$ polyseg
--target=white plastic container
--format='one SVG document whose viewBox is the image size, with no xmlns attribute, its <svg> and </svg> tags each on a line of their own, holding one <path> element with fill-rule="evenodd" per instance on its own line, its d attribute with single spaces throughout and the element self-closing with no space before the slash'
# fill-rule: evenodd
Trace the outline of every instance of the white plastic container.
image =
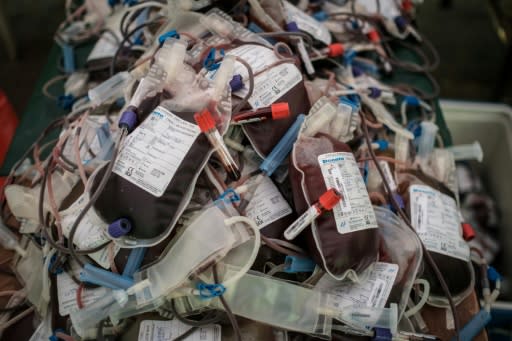
<svg viewBox="0 0 512 341">
<path fill-rule="evenodd" d="M 482 147 L 484 158 L 482 163 L 474 163 L 482 175 L 482 179 L 485 186 L 496 200 L 496 204 L 499 210 L 501 220 L 499 238 L 502 242 L 503 256 L 503 274 L 507 278 L 512 277 L 512 184 L 510 178 L 510 172 L 512 168 L 512 107 L 501 104 L 478 103 L 446 100 L 441 102 L 441 107 L 452 136 L 454 145 L 467 144 L 478 141 Z M 508 286 L 505 282 L 504 288 Z"/>
</svg>

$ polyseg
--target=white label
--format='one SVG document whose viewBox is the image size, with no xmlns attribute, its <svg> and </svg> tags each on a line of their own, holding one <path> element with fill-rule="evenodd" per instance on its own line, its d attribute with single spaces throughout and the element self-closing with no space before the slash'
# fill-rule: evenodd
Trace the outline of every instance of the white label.
<svg viewBox="0 0 512 341">
<path fill-rule="evenodd" d="M 128 136 L 115 163 L 114 172 L 123 178 L 157 197 L 162 195 L 172 179 L 181 163 L 200 133 L 200 129 L 196 124 L 183 120 L 166 109 L 159 106 Z"/>
<path fill-rule="evenodd" d="M 300 30 L 306 32 L 310 34 L 316 39 L 322 42 L 327 45 L 331 44 L 332 41 L 330 33 L 326 26 L 312 17 L 308 15 L 294 6 L 288 2 L 284 0 L 284 5 L 286 13 L 290 21 L 294 21 L 297 25 Z"/>
<path fill-rule="evenodd" d="M 57 275 L 57 286 L 59 310 L 59 315 L 64 316 L 68 315 L 71 313 L 79 310 L 77 302 L 77 298 L 76 294 L 79 287 L 73 280 L 69 274 L 65 272 Z M 107 293 L 107 289 L 103 287 L 92 289 L 83 288 L 81 295 L 82 302 L 85 307 L 97 301 Z M 80 270 L 72 270 L 77 278 L 79 275 Z"/>
<path fill-rule="evenodd" d="M 261 229 L 278 220 L 292 213 L 292 209 L 288 203 L 284 198 L 270 178 L 266 177 L 263 177 L 247 207 L 246 211 L 246 215 L 255 221 L 257 226 Z M 252 177 L 246 184 L 250 185 L 256 180 L 256 177 Z"/>
<path fill-rule="evenodd" d="M 138 341 L 170 341 L 175 339 L 190 329 L 191 327 L 177 320 L 168 320 L 164 321 L 152 320 L 145 320 L 141 322 L 139 332 Z M 208 326 L 201 327 L 183 340 L 186 341 L 221 341 L 221 325 L 210 325 Z"/>
<path fill-rule="evenodd" d="M 299 69 L 293 63 L 284 63 L 272 67 L 254 77 L 254 89 L 253 93 L 249 99 L 249 103 L 254 109 L 269 106 L 285 94 L 302 80 L 302 75 Z M 273 50 L 262 46 L 247 44 L 227 52 L 227 55 L 237 56 L 245 60 L 251 67 L 255 73 L 279 61 Z M 248 92 L 248 73 L 245 67 L 238 60 L 235 64 L 235 69 L 234 74 L 240 74 L 244 81 L 245 87 L 233 94 L 243 98 Z"/>
<path fill-rule="evenodd" d="M 337 311 L 350 306 L 364 306 L 374 308 L 384 308 L 388 299 L 399 269 L 399 265 L 390 263 L 376 262 L 367 270 L 369 274 L 360 276 L 368 278 L 363 283 L 345 282 L 337 283 L 335 288 L 331 289 L 328 302 L 327 301 L 328 308 Z M 329 284 L 324 282 L 332 280 L 328 276 L 324 276 L 316 287 L 318 288 Z"/>
<path fill-rule="evenodd" d="M 310 206 L 307 211 L 303 213 L 300 217 L 285 230 L 284 235 L 287 240 L 292 240 L 308 226 L 312 223 L 312 221 L 320 214 L 316 206 Z"/>
<path fill-rule="evenodd" d="M 318 160 L 327 189 L 334 188 L 340 192 L 343 196 L 342 200 L 333 209 L 333 211 L 338 231 L 341 234 L 372 228 L 377 228 L 377 223 L 373 209 L 363 180 L 356 162 L 352 153 L 339 152 L 319 155 Z"/>
<path fill-rule="evenodd" d="M 462 237 L 459 212 L 454 199 L 428 186 L 422 185 L 414 185 L 409 188 L 410 194 L 411 216 L 411 221 L 413 225 L 425 246 L 428 250 L 466 261 L 469 261 L 470 253 L 469 247 Z"/>
<path fill-rule="evenodd" d="M 392 192 L 396 192 L 397 189 L 397 185 L 395 181 L 394 177 L 390 169 L 388 162 L 384 161 L 379 161 L 379 165 L 380 165 L 383 171 L 385 180 L 389 185 Z"/>
<path fill-rule="evenodd" d="M 78 226 L 73 239 L 75 245 L 80 249 L 90 249 L 101 245 L 111 240 L 105 233 L 107 226 L 92 207 L 83 218 Z M 62 218 L 61 222 L 62 226 L 63 234 L 68 237 L 72 226 L 88 200 L 89 200 L 88 196 L 83 195 L 67 209 L 61 212 Z M 107 246 L 101 250 L 89 255 L 93 259 L 101 266 L 107 269 L 110 268 L 108 249 L 111 246 Z M 115 245 L 113 255 L 115 256 L 121 248 Z"/>
</svg>

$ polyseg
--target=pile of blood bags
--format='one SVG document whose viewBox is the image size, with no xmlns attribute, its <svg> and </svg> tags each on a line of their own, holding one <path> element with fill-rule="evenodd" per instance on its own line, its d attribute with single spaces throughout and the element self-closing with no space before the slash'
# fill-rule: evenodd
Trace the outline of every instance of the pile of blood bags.
<svg viewBox="0 0 512 341">
<path fill-rule="evenodd" d="M 471 260 L 479 265 L 477 273 L 485 277 L 487 266 L 479 251 L 465 243 L 475 235 L 460 213 L 455 161 L 461 158 L 443 144 L 443 118 L 437 114 L 437 85 L 429 73 L 437 64 L 431 43 L 413 27 L 415 8 L 409 1 L 267 1 L 88 1 L 78 8 L 67 3 L 69 15 L 55 36 L 62 48 L 66 82 L 58 103 L 68 111 L 51 123 L 12 170 L 2 193 L 1 244 L 16 255 L 7 264 L 23 288 L 12 294 L 1 316 L 0 334 L 26 314 L 35 326 L 31 340 L 286 340 L 352 338 L 383 340 L 435 339 L 420 315 L 424 306 L 456 307 L 474 291 L 476 276 Z M 498 297 L 499 275 L 487 279 L 486 308 Z M 432 82 L 427 89 L 395 81 L 412 76 Z M 74 65 L 84 40 L 91 50 L 84 65 Z M 396 57 L 409 50 L 409 61 Z M 58 132 L 52 140 L 46 137 L 52 131 Z"/>
</svg>

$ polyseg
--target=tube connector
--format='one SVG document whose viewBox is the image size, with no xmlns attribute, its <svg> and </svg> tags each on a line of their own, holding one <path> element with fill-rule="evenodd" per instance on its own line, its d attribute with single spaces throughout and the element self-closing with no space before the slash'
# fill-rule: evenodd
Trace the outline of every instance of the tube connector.
<svg viewBox="0 0 512 341">
<path fill-rule="evenodd" d="M 131 278 L 117 274 L 111 272 L 103 269 L 98 268 L 92 265 L 87 263 L 84 267 L 79 276 L 81 281 L 90 283 L 102 286 L 113 289 L 127 289 L 134 285 L 134 280 Z"/>
<path fill-rule="evenodd" d="M 216 102 L 218 102 L 222 96 L 229 82 L 229 85 L 233 79 L 233 75 L 235 62 L 235 57 L 227 55 L 229 56 L 225 56 L 218 70 L 215 75 L 213 83 L 213 94 L 212 99 Z"/>
<path fill-rule="evenodd" d="M 132 227 L 131 223 L 128 219 L 124 218 L 120 218 L 112 223 L 108 226 L 108 231 L 109 235 L 113 238 L 118 238 L 127 234 L 131 231 Z"/>
<path fill-rule="evenodd" d="M 158 52 L 156 56 L 156 63 L 164 69 L 166 73 L 166 83 L 172 82 L 175 78 L 179 70 L 182 70 L 184 61 L 186 55 L 187 43 L 181 40 L 174 38 L 167 38 L 163 44 L 162 48 Z"/>
<path fill-rule="evenodd" d="M 276 169 L 280 166 L 292 149 L 293 145 L 297 138 L 301 126 L 305 119 L 305 114 L 301 114 L 297 116 L 296 120 L 281 139 L 271 152 L 265 159 L 260 166 L 260 170 L 268 176 L 271 176 Z"/>
<path fill-rule="evenodd" d="M 97 86 L 93 88 L 88 91 L 88 95 L 89 99 L 94 106 L 98 106 L 104 103 L 108 100 L 120 97 L 123 95 L 123 91 L 126 85 L 132 78 L 131 74 L 127 71 L 123 71 L 116 74 L 111 77 Z"/>
<path fill-rule="evenodd" d="M 121 129 L 125 129 L 129 132 L 133 131 L 134 130 L 137 123 L 138 118 L 137 117 L 137 110 L 138 109 L 133 106 L 129 106 L 122 114 L 120 118 L 118 123 L 118 127 Z"/>
</svg>

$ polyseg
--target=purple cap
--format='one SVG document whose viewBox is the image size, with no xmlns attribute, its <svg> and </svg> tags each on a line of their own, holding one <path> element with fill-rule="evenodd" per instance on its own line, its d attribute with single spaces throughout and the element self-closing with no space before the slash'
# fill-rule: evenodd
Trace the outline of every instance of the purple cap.
<svg viewBox="0 0 512 341">
<path fill-rule="evenodd" d="M 362 69 L 357 66 L 353 65 L 352 66 L 352 72 L 353 76 L 357 78 L 358 77 L 362 75 L 363 73 Z"/>
<path fill-rule="evenodd" d="M 375 87 L 369 87 L 368 90 L 370 91 L 369 96 L 369 97 L 373 98 L 377 98 L 381 96 L 382 91 L 379 88 Z"/>
<path fill-rule="evenodd" d="M 122 114 L 118 124 L 119 128 L 125 128 L 130 132 L 134 129 L 137 122 L 137 115 L 133 107 L 128 107 Z"/>
<path fill-rule="evenodd" d="M 127 234 L 131 231 L 132 226 L 130 221 L 125 218 L 121 218 L 111 223 L 108 227 L 108 231 L 109 235 L 113 238 L 118 238 Z"/>
<path fill-rule="evenodd" d="M 397 193 L 393 193 L 392 195 L 398 204 L 401 209 L 404 209 L 405 207 L 404 201 L 402 197 L 403 196 L 401 196 Z"/>
<path fill-rule="evenodd" d="M 292 21 L 293 22 L 286 23 L 285 26 L 285 30 L 289 32 L 299 32 L 299 30 L 298 26 L 296 22 Z"/>
<path fill-rule="evenodd" d="M 394 21 L 396 25 L 399 29 L 400 31 L 404 31 L 406 27 L 408 24 L 405 18 L 401 16 L 398 16 L 394 18 Z"/>
<path fill-rule="evenodd" d="M 239 74 L 235 74 L 229 83 L 232 91 L 237 91 L 243 88 L 244 86 L 243 79 L 241 75 Z"/>
</svg>

